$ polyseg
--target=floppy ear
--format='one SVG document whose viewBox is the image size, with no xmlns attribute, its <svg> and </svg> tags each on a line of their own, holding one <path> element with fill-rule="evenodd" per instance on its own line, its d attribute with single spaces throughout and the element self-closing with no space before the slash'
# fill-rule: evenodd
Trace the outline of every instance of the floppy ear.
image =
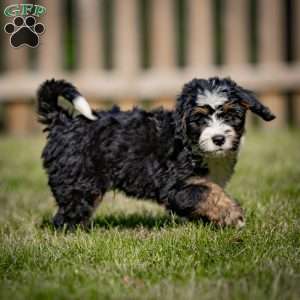
<svg viewBox="0 0 300 300">
<path fill-rule="evenodd" d="M 238 87 L 238 94 L 241 100 L 241 103 L 264 120 L 266 121 L 270 121 L 276 118 L 274 114 L 270 111 L 270 109 L 262 104 L 257 98 L 255 94 L 251 91 Z"/>
</svg>

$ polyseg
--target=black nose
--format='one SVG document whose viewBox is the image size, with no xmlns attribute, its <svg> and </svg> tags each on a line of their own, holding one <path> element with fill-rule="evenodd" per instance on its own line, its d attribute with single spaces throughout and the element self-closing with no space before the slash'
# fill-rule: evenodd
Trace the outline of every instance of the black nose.
<svg viewBox="0 0 300 300">
<path fill-rule="evenodd" d="M 212 137 L 212 140 L 214 144 L 218 146 L 222 146 L 225 142 L 225 136 L 223 135 L 216 135 Z"/>
</svg>

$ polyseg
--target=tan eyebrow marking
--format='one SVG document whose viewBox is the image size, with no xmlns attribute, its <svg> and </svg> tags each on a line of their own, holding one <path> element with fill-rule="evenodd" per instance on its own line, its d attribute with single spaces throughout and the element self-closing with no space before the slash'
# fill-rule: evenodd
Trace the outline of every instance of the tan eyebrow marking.
<svg viewBox="0 0 300 300">
<path fill-rule="evenodd" d="M 234 101 L 230 101 L 226 103 L 223 105 L 223 111 L 226 112 L 232 108 L 234 107 Z"/>
<path fill-rule="evenodd" d="M 208 114 L 209 112 L 208 108 L 206 107 L 198 107 L 200 106 L 197 107 L 194 109 L 193 114 L 201 113 L 202 114 Z"/>
</svg>

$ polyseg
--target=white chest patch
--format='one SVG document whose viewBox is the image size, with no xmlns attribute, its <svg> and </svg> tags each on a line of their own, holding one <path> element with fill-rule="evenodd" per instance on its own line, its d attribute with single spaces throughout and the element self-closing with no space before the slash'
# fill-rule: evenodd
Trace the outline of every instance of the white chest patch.
<svg viewBox="0 0 300 300">
<path fill-rule="evenodd" d="M 235 154 L 232 154 L 228 155 L 222 155 L 218 156 L 214 155 L 209 156 L 209 155 L 204 158 L 204 162 L 207 166 L 209 170 L 208 178 L 210 180 L 224 188 L 227 183 L 230 179 L 234 171 L 234 167 L 236 163 L 236 156 Z"/>
</svg>

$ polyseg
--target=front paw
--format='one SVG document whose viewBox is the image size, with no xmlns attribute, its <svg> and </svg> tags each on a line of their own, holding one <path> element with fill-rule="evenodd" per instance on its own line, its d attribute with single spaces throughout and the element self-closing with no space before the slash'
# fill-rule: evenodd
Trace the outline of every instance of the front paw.
<svg viewBox="0 0 300 300">
<path fill-rule="evenodd" d="M 205 218 L 217 225 L 222 227 L 229 226 L 240 228 L 245 226 L 245 218 L 243 210 L 238 203 L 237 203 L 228 196 L 220 186 L 211 182 L 205 182 L 205 185 L 208 189 L 205 198 L 198 202 L 198 206 L 194 212 L 192 217 L 200 218 Z"/>
<path fill-rule="evenodd" d="M 226 226 L 230 226 L 238 228 L 241 228 L 245 226 L 245 218 L 243 210 L 240 206 L 232 200 L 231 199 L 230 203 L 227 203 L 225 207 L 219 207 L 218 210 L 219 210 L 217 214 L 216 213 L 216 218 L 212 221 L 218 225 L 223 227 Z"/>
</svg>

